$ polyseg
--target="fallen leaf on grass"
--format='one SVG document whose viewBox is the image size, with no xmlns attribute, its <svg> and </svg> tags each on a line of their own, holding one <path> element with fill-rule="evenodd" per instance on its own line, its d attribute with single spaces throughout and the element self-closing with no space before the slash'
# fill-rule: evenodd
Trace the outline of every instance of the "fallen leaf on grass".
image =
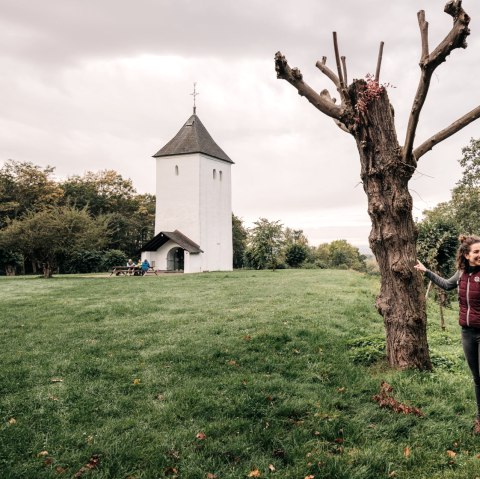
<svg viewBox="0 0 480 479">
<path fill-rule="evenodd" d="M 238 366 L 237 362 L 234 360 L 229 360 L 228 363 L 228 365 L 233 366 Z"/>
<path fill-rule="evenodd" d="M 206 477 L 208 478 L 206 479 L 217 479 L 218 476 L 212 473 L 208 473 Z"/>
<path fill-rule="evenodd" d="M 198 434 L 197 432 L 196 439 L 201 440 L 205 440 L 207 436 L 206 435 L 205 433 L 201 432 L 199 432 Z"/>
<path fill-rule="evenodd" d="M 55 468 L 55 472 L 58 474 L 62 474 L 66 472 L 66 469 L 60 466 L 58 466 Z"/>
<path fill-rule="evenodd" d="M 136 378 L 133 380 L 133 384 L 135 385 L 139 385 L 141 383 L 140 379 Z"/>
<path fill-rule="evenodd" d="M 457 454 L 457 453 L 451 450 L 447 450 L 446 453 L 450 458 L 455 458 Z"/>
<path fill-rule="evenodd" d="M 273 465 L 274 464 L 269 464 L 268 469 L 269 467 L 270 472 L 275 472 L 276 469 L 275 468 Z"/>
<path fill-rule="evenodd" d="M 14 419 L 13 417 L 9 419 L 8 422 L 11 425 L 17 424 L 15 423 L 17 422 L 15 418 Z"/>
<path fill-rule="evenodd" d="M 316 477 L 313 475 L 309 475 L 304 477 L 306 478 L 304 479 L 313 479 Z"/>
<path fill-rule="evenodd" d="M 371 397 L 374 401 L 378 402 L 379 406 L 389 408 L 398 413 L 408 414 L 412 414 L 420 417 L 424 415 L 421 410 L 415 407 L 408 406 L 397 401 L 390 393 L 393 393 L 393 389 L 387 382 L 382 382 L 380 388 L 380 393 Z"/>
<path fill-rule="evenodd" d="M 411 451 L 409 447 L 408 446 L 404 448 L 404 456 L 408 459 L 410 457 L 411 453 Z"/>
<path fill-rule="evenodd" d="M 60 383 L 64 381 L 62 378 L 52 378 L 51 377 L 50 382 L 55 383 Z"/>
<path fill-rule="evenodd" d="M 93 455 L 90 459 L 88 463 L 83 466 L 76 474 L 75 472 L 74 478 L 76 479 L 80 478 L 83 474 L 90 470 L 95 469 L 99 464 L 100 459 L 98 455 Z"/>
<path fill-rule="evenodd" d="M 248 474 L 248 477 L 261 477 L 261 474 L 259 470 L 257 469 L 253 470 Z"/>
<path fill-rule="evenodd" d="M 44 450 L 40 452 L 37 455 L 37 457 L 41 457 L 48 456 L 48 451 Z"/>
<path fill-rule="evenodd" d="M 178 469 L 174 467 L 167 467 L 164 472 L 166 476 L 169 476 L 174 475 L 178 473 Z"/>
</svg>

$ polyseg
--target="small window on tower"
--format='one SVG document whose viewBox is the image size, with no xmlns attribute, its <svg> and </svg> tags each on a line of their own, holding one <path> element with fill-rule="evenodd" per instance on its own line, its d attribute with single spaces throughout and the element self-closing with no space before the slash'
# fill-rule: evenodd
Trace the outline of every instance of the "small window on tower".
<svg viewBox="0 0 480 479">
<path fill-rule="evenodd" d="M 179 173 L 179 168 L 177 164 L 175 167 L 175 175 L 177 175 L 178 177 Z"/>
<path fill-rule="evenodd" d="M 216 169 L 213 169 L 213 179 L 216 179 Z"/>
<path fill-rule="evenodd" d="M 222 179 L 223 174 L 221 170 L 219 172 L 219 176 L 220 182 Z"/>
</svg>

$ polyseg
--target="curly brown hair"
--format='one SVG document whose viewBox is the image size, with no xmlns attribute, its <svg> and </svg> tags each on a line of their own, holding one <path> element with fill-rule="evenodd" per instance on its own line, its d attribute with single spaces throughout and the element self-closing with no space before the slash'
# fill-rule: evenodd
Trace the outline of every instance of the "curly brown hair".
<svg viewBox="0 0 480 479">
<path fill-rule="evenodd" d="M 472 235 L 460 235 L 459 237 L 460 245 L 457 251 L 456 261 L 458 269 L 464 271 L 466 270 L 469 264 L 467 259 L 465 257 L 470 251 L 471 246 L 476 243 L 480 243 L 480 237 Z"/>
</svg>

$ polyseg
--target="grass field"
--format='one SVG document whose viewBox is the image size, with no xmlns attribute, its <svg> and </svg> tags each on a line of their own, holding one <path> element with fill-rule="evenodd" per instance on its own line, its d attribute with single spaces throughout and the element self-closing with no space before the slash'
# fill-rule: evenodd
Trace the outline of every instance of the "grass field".
<svg viewBox="0 0 480 479">
<path fill-rule="evenodd" d="M 283 270 L 144 277 L 59 276 L 49 280 L 34 277 L 0 278 L 0 478 L 133 478 L 234 479 L 253 477 L 288 479 L 480 478 L 480 439 L 470 433 L 475 413 L 473 387 L 462 356 L 455 310 L 447 311 L 447 331 L 440 331 L 437 307 L 430 305 L 429 342 L 436 367 L 433 373 L 391 371 L 377 360 L 384 327 L 373 306 L 379 279 L 349 271 L 305 270 Z M 378 393 L 382 380 L 391 384 L 396 401 L 422 409 L 423 416 L 398 413 L 380 406 L 371 397 Z"/>
</svg>

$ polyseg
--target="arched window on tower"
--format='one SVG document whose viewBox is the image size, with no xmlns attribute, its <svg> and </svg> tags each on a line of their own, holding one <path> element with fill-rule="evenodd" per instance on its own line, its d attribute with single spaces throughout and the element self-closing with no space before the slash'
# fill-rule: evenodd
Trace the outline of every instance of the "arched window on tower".
<svg viewBox="0 0 480 479">
<path fill-rule="evenodd" d="M 221 170 L 219 170 L 219 180 L 222 181 L 222 178 L 223 174 Z"/>
<path fill-rule="evenodd" d="M 179 174 L 179 169 L 178 165 L 175 165 L 175 175 L 178 176 Z"/>
<path fill-rule="evenodd" d="M 213 169 L 213 179 L 216 179 L 216 169 Z"/>
</svg>

